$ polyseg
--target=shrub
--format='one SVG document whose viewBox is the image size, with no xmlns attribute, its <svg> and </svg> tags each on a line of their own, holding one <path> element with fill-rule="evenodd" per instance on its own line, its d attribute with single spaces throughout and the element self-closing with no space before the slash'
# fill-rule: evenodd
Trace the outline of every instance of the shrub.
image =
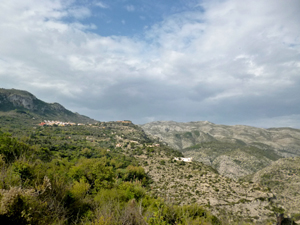
<svg viewBox="0 0 300 225">
<path fill-rule="evenodd" d="M 33 177 L 33 166 L 27 162 L 21 161 L 15 161 L 12 165 L 13 170 L 16 174 L 20 176 L 22 183 L 24 183 L 26 181 L 30 181 Z"/>
<path fill-rule="evenodd" d="M 165 160 L 162 160 L 158 163 L 161 165 L 165 165 Z"/>
<path fill-rule="evenodd" d="M 77 181 L 76 180 L 71 189 L 71 192 L 75 197 L 81 199 L 79 198 L 84 198 L 91 186 L 89 183 L 88 184 L 84 178 L 81 178 L 79 182 Z"/>
</svg>

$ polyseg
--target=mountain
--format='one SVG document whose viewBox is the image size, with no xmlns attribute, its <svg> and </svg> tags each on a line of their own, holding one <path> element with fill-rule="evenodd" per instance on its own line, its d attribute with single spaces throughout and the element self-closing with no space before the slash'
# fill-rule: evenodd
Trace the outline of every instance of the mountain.
<svg viewBox="0 0 300 225">
<path fill-rule="evenodd" d="M 32 94 L 26 91 L 14 89 L 6 89 L 0 88 L 0 116 L 8 116 L 17 117 L 22 113 L 24 118 L 33 118 L 41 120 L 53 120 L 66 121 L 81 123 L 93 123 L 97 121 L 87 117 L 70 111 L 66 109 L 58 103 L 47 103 L 37 98 Z"/>
<path fill-rule="evenodd" d="M 265 129 L 239 125 L 233 126 L 219 125 L 204 121 L 184 123 L 169 121 L 159 121 L 141 125 L 141 127 L 146 133 L 168 144 L 169 146 L 182 152 L 185 157 L 193 157 L 194 160 L 202 162 L 215 168 L 222 175 L 235 179 L 254 173 L 267 166 L 271 165 L 272 162 L 284 157 L 289 157 L 300 156 L 300 130 L 289 128 L 275 128 Z"/>
</svg>

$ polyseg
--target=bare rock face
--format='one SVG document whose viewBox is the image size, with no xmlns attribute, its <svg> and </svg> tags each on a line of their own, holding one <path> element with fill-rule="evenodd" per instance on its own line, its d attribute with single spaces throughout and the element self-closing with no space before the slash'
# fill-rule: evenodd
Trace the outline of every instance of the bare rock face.
<svg viewBox="0 0 300 225">
<path fill-rule="evenodd" d="M 33 96 L 21 96 L 17 94 L 12 94 L 7 97 L 7 99 L 15 106 L 20 107 L 24 107 L 26 109 L 33 110 L 34 108 L 33 99 L 37 99 Z"/>
<path fill-rule="evenodd" d="M 1 87 L 0 92 L 0 99 L 1 109 L 4 110 L 11 110 L 15 108 L 22 108 L 30 110 L 34 110 L 34 101 L 38 99 L 33 95 L 27 92 L 14 89 L 2 89 Z"/>
</svg>

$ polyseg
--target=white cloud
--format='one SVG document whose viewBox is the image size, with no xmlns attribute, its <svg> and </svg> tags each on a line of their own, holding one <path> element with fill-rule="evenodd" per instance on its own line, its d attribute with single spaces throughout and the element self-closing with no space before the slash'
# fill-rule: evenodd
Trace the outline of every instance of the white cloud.
<svg viewBox="0 0 300 225">
<path fill-rule="evenodd" d="M 79 23 L 68 23 L 64 20 L 71 17 L 78 20 L 91 16 L 91 11 L 87 8 L 72 5 L 72 1 L 46 0 L 42 1 L 26 0 L 27 1 L 5 0 L 0 9 L 0 33 L 5 35 L 0 35 L 0 74 L 1 86 L 9 88 L 13 87 L 32 91 L 38 97 L 50 102 L 57 101 L 74 109 L 84 108 L 85 112 L 99 120 L 130 119 L 140 123 L 154 119 L 187 121 L 192 120 L 209 120 L 222 123 L 255 123 L 259 121 L 269 125 L 278 118 L 289 126 L 294 122 L 299 128 L 300 101 L 299 97 L 300 93 L 300 31 L 298 27 L 300 23 L 299 11 L 300 5 L 299 0 L 275 1 L 270 0 L 242 2 L 237 0 L 217 1 L 205 1 L 201 5 L 205 11 L 188 11 L 167 17 L 163 21 L 148 28 L 143 39 L 139 39 L 120 36 L 103 37 L 91 32 L 96 26 Z M 127 11 L 135 10 L 134 6 L 126 6 Z M 102 2 L 95 2 L 102 8 Z"/>
<path fill-rule="evenodd" d="M 98 1 L 93 4 L 97 6 L 98 6 L 98 7 L 106 9 L 110 7 L 106 4 L 100 1 Z"/>
<path fill-rule="evenodd" d="M 89 9 L 85 7 L 75 7 L 68 9 L 68 15 L 73 17 L 77 19 L 83 19 L 91 16 L 91 13 Z"/>
<path fill-rule="evenodd" d="M 125 7 L 127 11 L 131 12 L 135 11 L 135 7 L 132 5 L 129 5 L 125 6 Z"/>
</svg>

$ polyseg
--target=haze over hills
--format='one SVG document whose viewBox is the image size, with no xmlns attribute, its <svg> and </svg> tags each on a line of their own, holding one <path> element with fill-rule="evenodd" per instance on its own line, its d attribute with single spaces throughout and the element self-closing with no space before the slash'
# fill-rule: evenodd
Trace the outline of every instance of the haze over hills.
<svg viewBox="0 0 300 225">
<path fill-rule="evenodd" d="M 67 122 L 68 121 L 76 122 L 81 123 L 93 123 L 97 121 L 86 116 L 81 115 L 77 113 L 74 113 L 69 110 L 65 109 L 63 106 L 58 103 L 47 103 L 37 98 L 32 94 L 26 91 L 14 89 L 6 89 L 0 88 L 0 111 L 2 115 L 10 115 L 12 116 L 18 114 L 23 114 L 29 117 L 41 120 L 58 120 Z"/>
</svg>

